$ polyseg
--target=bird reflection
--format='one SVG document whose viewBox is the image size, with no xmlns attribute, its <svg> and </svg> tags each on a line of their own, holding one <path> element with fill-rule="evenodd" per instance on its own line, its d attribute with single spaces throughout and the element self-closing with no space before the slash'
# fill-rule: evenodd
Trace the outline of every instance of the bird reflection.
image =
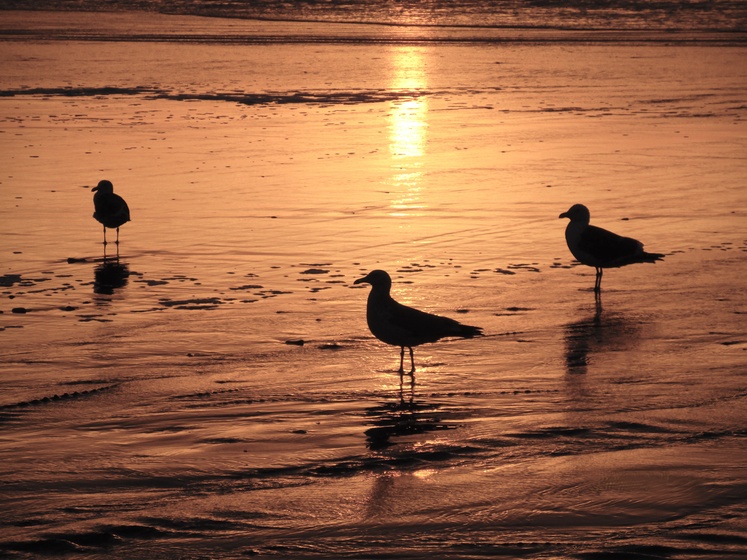
<svg viewBox="0 0 747 560">
<path fill-rule="evenodd" d="M 118 262 L 120 258 L 119 249 L 119 244 L 117 241 L 116 246 L 116 253 L 113 255 L 109 255 L 107 251 L 107 243 L 103 243 L 103 259 L 104 263 L 115 261 Z"/>
<path fill-rule="evenodd" d="M 592 354 L 628 348 L 639 336 L 639 324 L 632 323 L 622 316 L 615 314 L 603 314 L 601 298 L 597 295 L 593 314 L 587 316 L 582 319 L 567 324 L 565 328 L 565 353 L 566 371 L 570 374 L 585 374 L 590 363 Z"/>
<path fill-rule="evenodd" d="M 441 405 L 421 403 L 416 402 L 412 389 L 406 391 L 401 386 L 399 402 L 381 403 L 383 404 L 368 409 L 367 414 L 371 419 L 374 426 L 365 431 L 368 448 L 372 450 L 380 450 L 393 445 L 392 437 L 421 434 L 435 431 L 453 429 L 455 426 L 444 421 L 443 417 L 448 413 L 441 409 Z"/>
<path fill-rule="evenodd" d="M 94 293 L 105 295 L 113 295 L 116 289 L 123 288 L 127 283 L 130 272 L 127 264 L 119 262 L 119 259 L 113 260 L 105 260 L 94 269 Z"/>
</svg>

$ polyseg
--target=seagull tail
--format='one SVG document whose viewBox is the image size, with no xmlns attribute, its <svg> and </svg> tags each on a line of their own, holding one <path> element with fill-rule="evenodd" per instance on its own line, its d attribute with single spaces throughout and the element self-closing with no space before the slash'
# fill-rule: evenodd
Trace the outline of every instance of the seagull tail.
<svg viewBox="0 0 747 560">
<path fill-rule="evenodd" d="M 643 252 L 640 256 L 640 262 L 649 263 L 655 263 L 658 261 L 663 260 L 665 256 L 664 254 Z"/>
<path fill-rule="evenodd" d="M 464 338 L 472 338 L 478 336 L 483 336 L 482 328 L 473 326 L 465 325 L 460 324 L 460 328 L 457 334 Z"/>
</svg>

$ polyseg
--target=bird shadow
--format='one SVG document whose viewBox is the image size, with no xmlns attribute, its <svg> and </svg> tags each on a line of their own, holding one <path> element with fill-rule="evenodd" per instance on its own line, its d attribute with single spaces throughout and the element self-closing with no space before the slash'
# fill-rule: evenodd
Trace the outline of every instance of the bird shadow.
<svg viewBox="0 0 747 560">
<path fill-rule="evenodd" d="M 130 272 L 127 264 L 119 261 L 119 259 L 113 260 L 104 259 L 94 270 L 94 282 L 93 287 L 94 293 L 104 295 L 113 295 L 117 289 L 121 289 L 127 285 Z"/>
<path fill-rule="evenodd" d="M 437 431 L 455 429 L 456 425 L 446 419 L 452 414 L 444 409 L 442 404 L 434 403 L 428 403 L 421 400 L 416 400 L 414 392 L 414 383 L 408 389 L 401 385 L 398 401 L 385 402 L 367 409 L 366 414 L 372 427 L 365 430 L 365 434 L 368 448 L 372 450 L 384 449 L 395 444 L 393 438 L 416 435 Z"/>
<path fill-rule="evenodd" d="M 601 300 L 601 295 L 597 294 L 592 314 L 586 306 L 579 309 L 587 315 L 565 325 L 564 332 L 566 372 L 570 374 L 586 374 L 589 366 L 593 361 L 593 356 L 612 351 L 626 350 L 634 346 L 640 337 L 641 325 L 639 321 L 632 321 L 620 314 L 604 312 Z"/>
</svg>

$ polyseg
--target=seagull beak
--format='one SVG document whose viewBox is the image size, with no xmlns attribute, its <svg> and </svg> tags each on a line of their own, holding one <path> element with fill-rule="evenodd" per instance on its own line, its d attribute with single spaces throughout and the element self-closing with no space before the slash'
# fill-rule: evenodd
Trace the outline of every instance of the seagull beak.
<svg viewBox="0 0 747 560">
<path fill-rule="evenodd" d="M 365 277 L 361 278 L 360 278 L 354 281 L 353 284 L 355 285 L 363 283 L 368 283 L 369 281 L 368 276 Z"/>
<path fill-rule="evenodd" d="M 91 189 L 93 193 L 94 192 L 98 190 L 98 186 L 94 187 Z"/>
<path fill-rule="evenodd" d="M 567 212 L 566 212 L 559 214 L 559 218 L 567 218 L 569 217 Z"/>
</svg>

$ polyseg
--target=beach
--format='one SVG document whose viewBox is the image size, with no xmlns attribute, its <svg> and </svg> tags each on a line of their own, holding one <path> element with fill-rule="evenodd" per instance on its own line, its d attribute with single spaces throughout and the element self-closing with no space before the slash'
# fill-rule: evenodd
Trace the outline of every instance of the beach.
<svg viewBox="0 0 747 560">
<path fill-rule="evenodd" d="M 482 41 L 412 40 L 405 29 L 119 13 L 91 13 L 5 12 L 0 30 L 25 29 L 28 35 L 0 42 L 1 265 L 0 278 L 1 551 L 6 557 L 209 558 L 737 558 L 747 555 L 745 462 L 747 314 L 744 276 L 747 271 L 747 68 L 741 41 L 562 39 L 557 32 Z M 444 341 L 415 348 L 415 379 L 398 376 L 399 349 L 376 341 L 365 324 L 367 287 L 352 283 L 375 268 L 390 272 L 397 301 L 483 328 L 485 337 Z M 665 260 L 606 271 L 599 299 L 593 294 L 594 269 L 573 262 L 559 215 L 576 202 L 590 207 L 592 223 L 638 239 Z M 102 246 L 102 226 L 94 220 L 91 188 L 106 178 L 127 202 L 133 219 L 120 228 L 120 246 Z"/>
</svg>

